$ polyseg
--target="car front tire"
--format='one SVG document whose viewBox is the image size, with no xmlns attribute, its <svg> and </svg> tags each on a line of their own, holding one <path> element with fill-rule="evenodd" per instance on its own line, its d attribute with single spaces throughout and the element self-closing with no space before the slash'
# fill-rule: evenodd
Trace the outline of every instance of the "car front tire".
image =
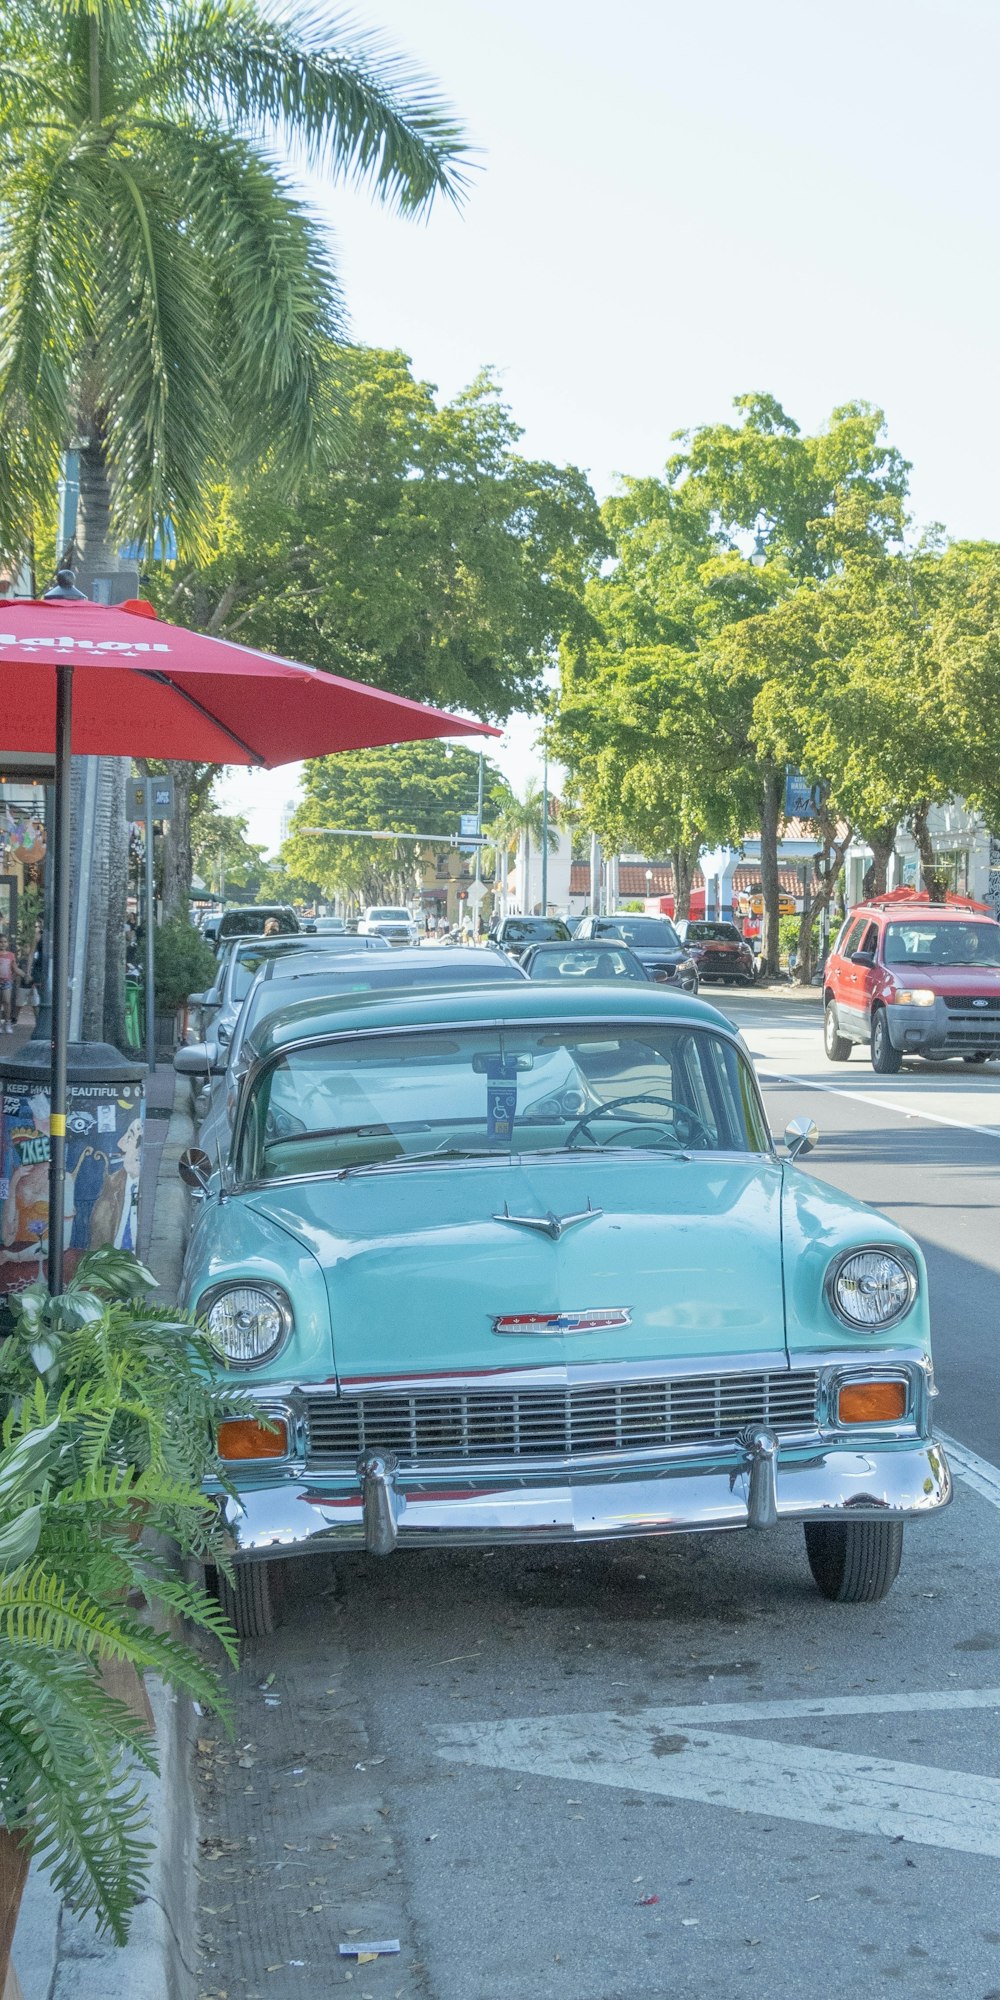
<svg viewBox="0 0 1000 2000">
<path fill-rule="evenodd" d="M 897 1576 L 901 1561 L 903 1542 L 903 1521 L 839 1521 L 806 1523 L 804 1529 L 807 1557 L 814 1580 L 821 1594 L 830 1601 L 842 1603 L 878 1602 L 886 1596 Z"/>
<path fill-rule="evenodd" d="M 824 1015 L 824 1047 L 827 1058 L 832 1062 L 846 1062 L 851 1055 L 852 1042 L 840 1034 L 839 1023 L 835 1001 L 831 998 L 827 1000 Z"/>
<path fill-rule="evenodd" d="M 240 1639 L 254 1639 L 268 1636 L 275 1630 L 276 1619 L 271 1582 L 272 1565 L 264 1561 L 238 1565 L 234 1570 L 234 1580 L 232 1585 L 220 1570 L 216 1572 L 216 1589 L 220 1605 Z"/>
<path fill-rule="evenodd" d="M 873 1016 L 871 1035 L 871 1062 L 873 1070 L 880 1074 L 894 1074 L 899 1072 L 902 1062 L 902 1052 L 894 1046 L 891 1040 L 884 1008 L 879 1007 Z"/>
</svg>

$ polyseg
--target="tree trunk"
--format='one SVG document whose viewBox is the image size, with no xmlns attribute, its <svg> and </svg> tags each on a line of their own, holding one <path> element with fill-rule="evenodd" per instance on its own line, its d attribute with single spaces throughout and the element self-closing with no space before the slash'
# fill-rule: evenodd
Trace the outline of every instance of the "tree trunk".
<svg viewBox="0 0 1000 2000">
<path fill-rule="evenodd" d="M 679 845 L 670 851 L 673 880 L 675 908 L 675 919 L 679 921 L 689 918 L 693 878 L 701 845 L 701 840 Z"/>
<path fill-rule="evenodd" d="M 125 936 L 127 885 L 126 781 L 129 770 L 129 758 L 100 758 L 94 847 L 90 856 L 80 856 L 80 879 L 87 924 L 86 977 L 83 1016 L 84 1039 L 105 1040 L 124 1048 Z M 110 535 L 110 484 L 100 424 L 94 417 L 88 423 L 89 438 L 80 451 L 80 490 L 75 544 L 79 586 L 90 596 L 97 578 L 109 578 L 114 601 L 134 593 L 139 583 L 135 572 L 121 569 Z"/>
<path fill-rule="evenodd" d="M 939 869 L 928 827 L 928 819 L 931 801 L 923 800 L 915 809 L 910 818 L 910 825 L 919 850 L 923 888 L 932 902 L 944 902 L 947 894 L 948 882 L 947 871 Z"/>
<path fill-rule="evenodd" d="M 863 896 L 867 899 L 885 894 L 887 889 L 888 869 L 895 847 L 897 823 L 893 821 L 868 831 L 861 829 L 864 839 L 872 851 L 872 860 L 865 872 L 862 887 Z"/>
<path fill-rule="evenodd" d="M 823 840 L 822 859 L 828 866 L 814 895 L 811 882 L 806 885 L 804 896 L 804 906 L 799 928 L 795 979 L 797 984 L 811 984 L 814 968 L 814 929 L 817 916 L 830 907 L 843 869 L 847 851 L 853 837 L 853 830 L 849 827 L 840 841 L 836 840 L 832 822 L 821 826 Z"/>
<path fill-rule="evenodd" d="M 194 780 L 194 770 L 191 764 L 177 760 L 166 760 L 166 771 L 172 776 L 174 785 L 174 812 L 163 847 L 163 905 L 165 919 L 188 916 L 193 869 L 191 818 L 191 799 Z"/>
<path fill-rule="evenodd" d="M 761 887 L 764 906 L 761 939 L 761 973 L 763 978 L 775 978 L 779 970 L 779 931 L 778 828 L 782 789 L 781 773 L 768 766 L 761 788 Z"/>
</svg>

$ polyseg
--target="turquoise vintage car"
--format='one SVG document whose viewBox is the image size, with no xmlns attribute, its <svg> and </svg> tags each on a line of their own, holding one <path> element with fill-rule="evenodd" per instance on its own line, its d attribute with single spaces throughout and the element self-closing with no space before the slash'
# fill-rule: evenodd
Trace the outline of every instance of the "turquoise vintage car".
<svg viewBox="0 0 1000 2000">
<path fill-rule="evenodd" d="M 534 985 L 351 997 L 293 1005 L 257 1030 L 222 1183 L 208 1186 L 185 1259 L 185 1300 L 203 1315 L 262 1414 L 223 1426 L 218 1443 L 239 1498 L 219 1492 L 237 1561 L 235 1611 L 245 1630 L 267 1629 L 270 1565 L 301 1551 L 598 1539 L 804 1523 L 808 1559 L 821 1592 L 842 1601 L 878 1599 L 898 1571 L 904 1519 L 931 1513 L 950 1499 L 950 1471 L 930 1427 L 933 1389 L 925 1270 L 918 1246 L 890 1221 L 776 1157 L 751 1064 L 736 1029 L 713 1007 L 648 985 L 619 987 Z M 207 1180 L 208 1160 L 188 1156 L 186 1177 Z M 793 1152 L 811 1137 L 804 1119 L 787 1134 Z"/>
</svg>

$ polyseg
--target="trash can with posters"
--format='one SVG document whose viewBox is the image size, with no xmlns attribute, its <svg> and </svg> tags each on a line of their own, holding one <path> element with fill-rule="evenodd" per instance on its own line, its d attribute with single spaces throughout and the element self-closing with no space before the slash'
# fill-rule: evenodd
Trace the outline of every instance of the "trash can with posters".
<svg viewBox="0 0 1000 2000">
<path fill-rule="evenodd" d="M 107 1244 L 136 1250 L 138 1240 L 138 1199 L 144 1126 L 144 1067 L 105 1043 L 69 1044 L 64 1218 L 64 1277 L 70 1278 L 85 1251 Z M 49 1219 L 48 1209 L 50 1056 L 47 1044 L 30 1042 L 5 1062 L 0 1054 L 0 1313 L 5 1298 L 46 1275 Z"/>
</svg>

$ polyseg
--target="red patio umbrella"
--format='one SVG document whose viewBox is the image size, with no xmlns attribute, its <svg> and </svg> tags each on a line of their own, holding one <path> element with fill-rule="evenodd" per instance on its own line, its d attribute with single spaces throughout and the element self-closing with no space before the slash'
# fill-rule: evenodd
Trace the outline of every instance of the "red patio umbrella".
<svg viewBox="0 0 1000 2000">
<path fill-rule="evenodd" d="M 49 1287 L 54 1293 L 62 1286 L 68 1002 L 70 839 L 70 759 L 72 754 L 149 757 L 267 766 L 356 748 L 445 736 L 500 732 L 389 693 L 158 620 L 149 605 L 137 600 L 113 608 L 98 605 L 66 593 L 41 600 L 0 600 L 0 752 L 55 756 L 55 823 L 53 844 L 52 1043 L 49 1197 Z"/>
</svg>

